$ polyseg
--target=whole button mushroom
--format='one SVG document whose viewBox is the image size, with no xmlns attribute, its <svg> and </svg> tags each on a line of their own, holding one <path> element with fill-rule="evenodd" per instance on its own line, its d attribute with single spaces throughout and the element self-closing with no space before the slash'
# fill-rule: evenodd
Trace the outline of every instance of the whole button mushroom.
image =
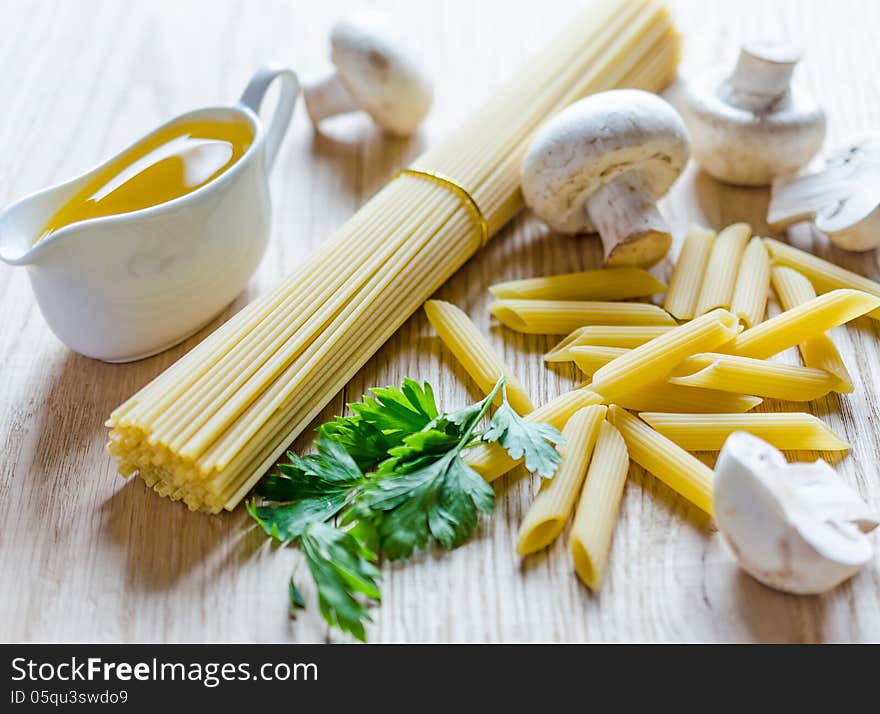
<svg viewBox="0 0 880 714">
<path fill-rule="evenodd" d="M 323 119 L 340 114 L 361 110 L 367 112 L 377 124 L 390 134 L 407 137 L 415 132 L 429 111 L 432 103 L 432 87 L 415 58 L 391 29 L 389 24 L 379 16 L 371 13 L 358 15 L 337 22 L 330 35 L 331 59 L 336 72 L 318 82 L 304 86 L 304 98 L 309 116 L 316 127 Z"/>
<path fill-rule="evenodd" d="M 815 174 L 778 178 L 773 184 L 767 219 L 773 230 L 780 230 L 800 221 L 813 220 L 816 228 L 826 234 L 830 240 L 843 249 L 855 251 L 866 251 L 880 246 L 880 135 L 872 135 L 834 152 L 828 157 L 825 168 Z"/>
<path fill-rule="evenodd" d="M 615 90 L 592 95 L 568 107 L 540 128 L 525 155 L 521 169 L 522 190 L 527 205 L 555 231 L 565 234 L 598 232 L 603 243 L 606 266 L 650 266 L 663 259 L 673 239 L 669 229 L 655 203 L 665 194 L 681 173 L 689 157 L 689 140 L 687 130 L 681 118 L 669 104 L 657 96 L 640 90 Z"/>
<path fill-rule="evenodd" d="M 853 575 L 873 558 L 873 546 L 867 534 L 878 526 L 878 521 L 862 498 L 841 480 L 834 470 L 821 459 L 813 463 L 788 463 L 781 452 L 751 434 L 737 431 L 728 437 L 716 463 L 713 496 L 715 519 L 724 540 L 739 563 L 754 578 L 775 589 L 797 594 L 816 594 L 828 591 Z"/>
<path fill-rule="evenodd" d="M 821 147 L 825 136 L 825 117 L 823 109 L 803 90 L 790 82 L 800 55 L 794 48 L 774 43 L 757 43 L 744 46 L 732 75 L 726 68 L 711 68 L 695 79 L 685 83 L 679 108 L 692 135 L 694 159 L 704 171 L 722 182 L 746 186 L 768 186 L 776 176 L 792 173 L 808 163 Z"/>
</svg>

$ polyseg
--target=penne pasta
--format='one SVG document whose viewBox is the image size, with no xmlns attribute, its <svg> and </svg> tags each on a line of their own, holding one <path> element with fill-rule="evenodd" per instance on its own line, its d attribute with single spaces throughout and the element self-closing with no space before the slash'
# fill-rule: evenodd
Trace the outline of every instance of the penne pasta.
<svg viewBox="0 0 880 714">
<path fill-rule="evenodd" d="M 576 501 L 598 436 L 600 425 L 604 423 L 607 407 L 602 405 L 593 405 L 580 410 L 569 419 L 562 432 L 564 442 L 560 447 L 561 460 L 553 479 L 544 479 L 540 491 L 531 505 L 521 525 L 518 537 L 517 552 L 522 555 L 533 553 L 551 544 L 563 530 Z"/>
<path fill-rule="evenodd" d="M 456 306 L 444 301 L 430 300 L 424 304 L 425 313 L 437 334 L 484 394 L 488 394 L 494 387 L 500 377 L 505 377 L 505 387 L 510 405 L 520 414 L 526 414 L 534 410 L 531 400 L 520 382 L 483 335 L 464 312 Z"/>
<path fill-rule="evenodd" d="M 880 298 L 855 290 L 839 288 L 783 312 L 742 333 L 720 351 L 727 353 L 759 359 L 766 359 L 800 343 L 824 333 L 831 328 L 845 323 L 880 307 Z"/>
<path fill-rule="evenodd" d="M 739 322 L 731 313 L 719 309 L 695 319 L 630 351 L 602 367 L 593 376 L 591 390 L 599 394 L 607 400 L 615 401 L 628 392 L 653 382 L 664 380 L 674 367 L 685 358 L 697 353 L 713 350 L 731 341 L 740 330 Z"/>
<path fill-rule="evenodd" d="M 578 504 L 570 536 L 570 546 L 575 569 L 580 579 L 594 591 L 600 587 L 608 558 L 614 528 L 629 466 L 629 457 L 625 442 L 615 427 L 605 420 L 601 425 L 586 478 Z"/>
<path fill-rule="evenodd" d="M 808 450 L 831 451 L 849 450 L 849 445 L 813 414 L 796 412 L 791 413 L 705 414 L 639 413 L 640 417 L 658 432 L 685 449 L 692 451 L 717 451 L 721 449 L 728 436 L 735 431 L 746 431 L 783 450 Z"/>
<path fill-rule="evenodd" d="M 762 238 L 754 237 L 749 242 L 743 254 L 731 303 L 731 311 L 742 321 L 747 329 L 763 321 L 765 315 L 770 283 L 770 261 L 768 252 Z"/>
<path fill-rule="evenodd" d="M 616 400 L 620 406 L 637 411 L 687 412 L 702 413 L 724 412 L 739 413 L 749 411 L 762 403 L 763 399 L 746 390 L 735 394 L 730 389 L 702 388 L 698 385 L 686 386 L 679 382 L 673 383 L 669 380 L 656 382 L 626 393 Z M 572 349 L 574 360 L 577 366 L 587 375 L 592 374 L 604 365 L 628 351 L 622 348 L 594 347 L 578 347 Z M 589 382 L 585 387 L 589 389 Z"/>
<path fill-rule="evenodd" d="M 692 356 L 680 364 L 673 372 L 668 380 L 670 384 L 716 390 L 791 401 L 812 401 L 832 391 L 837 391 L 843 386 L 837 377 L 823 370 L 789 365 L 770 361 L 730 355 L 706 353 Z"/>
<path fill-rule="evenodd" d="M 751 229 L 748 224 L 738 223 L 727 227 L 719 233 L 713 245 L 703 278 L 702 286 L 695 310 L 695 316 L 702 315 L 716 308 L 729 308 L 743 254 L 751 236 Z"/>
<path fill-rule="evenodd" d="M 802 342 L 798 345 L 804 364 L 809 367 L 823 370 L 838 377 L 839 383 L 837 391 L 849 393 L 854 390 L 853 381 L 841 356 L 830 336 L 826 334 L 819 334 Z M 808 279 L 794 269 L 780 266 L 771 269 L 771 280 L 780 304 L 784 310 L 789 310 L 816 297 L 816 292 Z"/>
<path fill-rule="evenodd" d="M 635 268 L 611 268 L 517 280 L 499 283 L 489 287 L 490 294 L 499 299 L 532 299 L 589 301 L 596 300 L 605 301 L 622 300 L 649 296 L 666 291 L 666 286 L 647 271 Z"/>
<path fill-rule="evenodd" d="M 659 381 L 624 394 L 614 401 L 621 407 L 635 411 L 697 413 L 713 413 L 720 412 L 741 413 L 749 411 L 762 403 L 762 398 L 743 394 L 734 394 L 717 390 L 671 384 L 665 381 Z"/>
<path fill-rule="evenodd" d="M 498 300 L 490 305 L 490 311 L 501 323 L 515 331 L 532 334 L 567 334 L 585 325 L 675 325 L 673 318 L 661 308 L 651 304 L 622 302 L 527 300 Z"/>
<path fill-rule="evenodd" d="M 715 241 L 715 232 L 693 225 L 687 232 L 669 284 L 663 307 L 678 320 L 688 320 L 694 317 L 704 278 Z"/>
<path fill-rule="evenodd" d="M 608 418 L 619 431 L 625 442 L 630 458 L 689 501 L 710 515 L 713 513 L 712 497 L 713 471 L 698 459 L 646 424 L 618 406 L 610 406 L 608 412 Z"/>
<path fill-rule="evenodd" d="M 603 403 L 600 396 L 586 389 L 578 389 L 564 393 L 524 417 L 529 421 L 549 423 L 558 429 L 562 429 L 574 413 L 583 408 Z M 464 460 L 488 482 L 492 482 L 517 466 L 521 462 L 511 458 L 502 446 L 496 443 L 476 445 L 465 452 Z"/>
<path fill-rule="evenodd" d="M 578 346 L 569 349 L 571 357 L 579 369 L 587 375 L 592 375 L 599 369 L 605 365 L 630 351 L 629 349 L 620 347 L 588 346 Z"/>
<path fill-rule="evenodd" d="M 622 347 L 629 348 L 639 346 L 675 328 L 675 325 L 633 326 L 629 325 L 597 326 L 592 325 L 577 329 L 545 355 L 544 359 L 548 362 L 558 362 L 569 361 L 573 359 L 571 348 L 578 346 L 587 346 L 592 345 L 610 347 Z"/>
<path fill-rule="evenodd" d="M 774 266 L 782 266 L 795 269 L 807 278 L 819 294 L 837 289 L 846 288 L 857 290 L 880 297 L 880 283 L 843 268 L 817 256 L 774 239 L 767 238 L 765 242 L 770 253 Z M 870 312 L 869 317 L 880 320 L 880 309 Z"/>
</svg>

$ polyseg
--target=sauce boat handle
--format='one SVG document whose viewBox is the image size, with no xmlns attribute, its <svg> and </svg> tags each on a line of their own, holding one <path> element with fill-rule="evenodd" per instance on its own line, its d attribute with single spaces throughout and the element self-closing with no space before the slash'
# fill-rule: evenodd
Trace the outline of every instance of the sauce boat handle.
<svg viewBox="0 0 880 714">
<path fill-rule="evenodd" d="M 278 78 L 281 82 L 280 93 L 274 113 L 266 132 L 265 145 L 265 154 L 267 170 L 271 170 L 290 121 L 295 106 L 300 93 L 300 84 L 296 75 L 291 69 L 275 65 L 266 65 L 257 70 L 242 93 L 239 103 L 248 108 L 258 115 L 263 100 L 270 85 Z"/>
</svg>

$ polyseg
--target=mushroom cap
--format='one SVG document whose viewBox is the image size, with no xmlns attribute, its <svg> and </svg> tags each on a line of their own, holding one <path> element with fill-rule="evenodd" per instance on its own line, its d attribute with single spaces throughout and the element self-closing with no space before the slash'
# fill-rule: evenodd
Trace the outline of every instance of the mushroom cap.
<svg viewBox="0 0 880 714">
<path fill-rule="evenodd" d="M 349 18 L 338 21 L 330 33 L 331 57 L 340 81 L 358 104 L 382 127 L 390 133 L 405 136 L 413 134 L 429 111 L 432 101 L 432 84 L 404 42 L 381 16 L 371 13 L 360 13 Z"/>
<path fill-rule="evenodd" d="M 586 209 L 587 201 L 596 190 L 624 173 L 635 172 L 640 174 L 655 200 L 663 196 L 681 173 L 689 156 L 690 147 L 687 129 L 677 112 L 665 101 L 656 95 L 639 90 L 627 89 L 598 93 L 572 104 L 542 126 L 535 135 L 522 163 L 522 190 L 527 205 L 553 229 L 566 234 L 595 232 Z"/>
<path fill-rule="evenodd" d="M 804 176 L 784 176 L 774 181 L 771 200 L 768 210 L 768 223 L 778 228 L 787 225 L 795 220 L 812 219 L 817 229 L 828 235 L 835 244 L 844 249 L 858 251 L 870 250 L 880 245 L 880 134 L 868 135 L 849 145 L 828 155 L 825 168 L 815 174 Z"/>
<path fill-rule="evenodd" d="M 691 133 L 694 157 L 701 169 L 720 181 L 745 186 L 769 185 L 774 177 L 795 172 L 809 162 L 822 147 L 826 128 L 825 113 L 812 97 L 795 83 L 771 105 L 759 108 L 748 105 L 751 98 L 736 91 L 731 85 L 727 68 L 711 68 L 683 85 L 678 107 Z"/>
<path fill-rule="evenodd" d="M 759 581 L 773 588 L 799 594 L 813 594 L 827 591 L 852 575 L 873 557 L 872 544 L 865 534 L 877 526 L 864 501 L 842 481 L 826 462 L 788 464 L 780 451 L 746 432 L 736 432 L 728 438 L 716 464 L 713 494 L 715 519 L 725 541 L 743 568 Z"/>
</svg>

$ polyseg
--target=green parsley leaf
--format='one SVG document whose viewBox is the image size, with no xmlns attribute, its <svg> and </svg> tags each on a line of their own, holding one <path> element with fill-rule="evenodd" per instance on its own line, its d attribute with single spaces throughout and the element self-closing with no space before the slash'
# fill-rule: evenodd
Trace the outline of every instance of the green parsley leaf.
<svg viewBox="0 0 880 714">
<path fill-rule="evenodd" d="M 506 393 L 502 405 L 496 410 L 487 429 L 482 433 L 482 439 L 487 442 L 497 441 L 506 449 L 510 457 L 517 460 L 524 457 L 526 469 L 547 478 L 553 477 L 561 457 L 553 444 L 561 444 L 563 440 L 560 432 L 550 424 L 528 421 L 519 416 L 506 400 Z"/>
<path fill-rule="evenodd" d="M 333 421 L 319 427 L 319 434 L 340 444 L 364 472 L 369 471 L 388 456 L 389 450 L 401 444 L 404 437 L 422 430 L 439 416 L 431 387 L 426 383 L 420 386 L 415 380 L 406 379 L 400 389 L 389 387 L 371 389 L 372 397 L 364 397 L 362 401 L 347 405 L 353 416 L 337 418 Z"/>
<path fill-rule="evenodd" d="M 460 546 L 477 525 L 477 511 L 491 512 L 494 507 L 494 491 L 477 473 L 461 460 L 460 453 L 468 445 L 477 426 L 485 415 L 503 381 L 486 398 L 476 405 L 447 418 L 437 418 L 421 432 L 405 437 L 402 445 L 389 451 L 390 459 L 382 463 L 356 499 L 353 511 L 355 518 L 373 522 L 378 538 L 379 549 L 392 560 L 411 556 L 415 549 L 425 548 L 431 536 L 448 549 Z M 449 433 L 435 428 L 444 423 L 458 425 Z"/>
<path fill-rule="evenodd" d="M 317 586 L 321 613 L 328 623 L 350 633 L 360 641 L 365 641 L 364 621 L 371 621 L 367 608 L 357 596 L 361 595 L 368 600 L 379 601 L 381 597 L 378 586 L 381 576 L 378 570 L 371 562 L 377 557 L 349 533 L 325 523 L 314 523 L 307 526 L 301 535 L 301 545 L 307 564 Z"/>
<path fill-rule="evenodd" d="M 361 640 L 365 637 L 364 623 L 369 621 L 368 601 L 379 601 L 379 571 L 373 564 L 379 551 L 393 560 L 405 557 L 435 541 L 449 550 L 463 544 L 477 526 L 480 512 L 491 513 L 496 502 L 493 488 L 460 457 L 464 451 L 480 442 L 499 442 L 515 459 L 525 457 L 527 469 L 551 476 L 560 458 L 553 444 L 561 442 L 561 435 L 553 426 L 525 421 L 508 405 L 503 377 L 484 400 L 449 414 L 439 414 L 430 386 L 406 379 L 400 388 L 377 388 L 361 402 L 350 404 L 351 417 L 339 417 L 319 428 L 315 454 L 301 457 L 288 453 L 289 463 L 279 465 L 278 472 L 264 478 L 256 492 L 269 502 L 258 507 L 253 500 L 247 504 L 249 515 L 272 537 L 287 543 L 298 541 L 318 590 L 320 610 L 326 621 Z M 287 588 L 291 617 L 305 604 L 292 579 Z M 503 400 L 485 429 L 480 427 L 500 391 Z M 338 516 L 339 527 L 329 522 Z"/>
<path fill-rule="evenodd" d="M 456 451 L 443 458 L 392 477 L 370 481 L 358 498 L 355 512 L 363 519 L 372 521 L 375 525 L 380 550 L 393 560 L 411 556 L 415 549 L 424 548 L 432 535 L 447 549 L 456 548 L 464 542 L 477 525 L 477 511 L 491 513 L 495 502 L 494 491 L 480 476 L 461 459 Z"/>
<path fill-rule="evenodd" d="M 406 378 L 400 390 L 392 387 L 370 389 L 374 398 L 367 397 L 360 403 L 349 404 L 350 409 L 365 422 L 379 429 L 394 445 L 402 440 L 404 436 L 417 432 L 425 428 L 438 416 L 438 412 L 431 387 L 426 383 L 421 386 L 413 380 Z"/>
<path fill-rule="evenodd" d="M 388 450 L 397 442 L 386 437 L 381 430 L 357 416 L 337 417 L 334 421 L 322 425 L 318 430 L 319 436 L 336 442 L 349 454 L 362 471 L 366 472 L 373 468 L 376 464 L 386 458 Z"/>
<path fill-rule="evenodd" d="M 326 521 L 332 518 L 344 508 L 357 488 L 366 481 L 357 465 L 340 444 L 325 437 L 319 437 L 316 443 L 317 453 L 301 457 L 294 454 L 288 454 L 292 464 L 279 465 L 279 473 L 263 483 L 259 490 L 260 495 L 283 503 L 272 505 L 257 506 L 252 501 L 247 504 L 248 512 L 268 535 L 285 543 L 299 537 L 309 523 Z"/>
</svg>

